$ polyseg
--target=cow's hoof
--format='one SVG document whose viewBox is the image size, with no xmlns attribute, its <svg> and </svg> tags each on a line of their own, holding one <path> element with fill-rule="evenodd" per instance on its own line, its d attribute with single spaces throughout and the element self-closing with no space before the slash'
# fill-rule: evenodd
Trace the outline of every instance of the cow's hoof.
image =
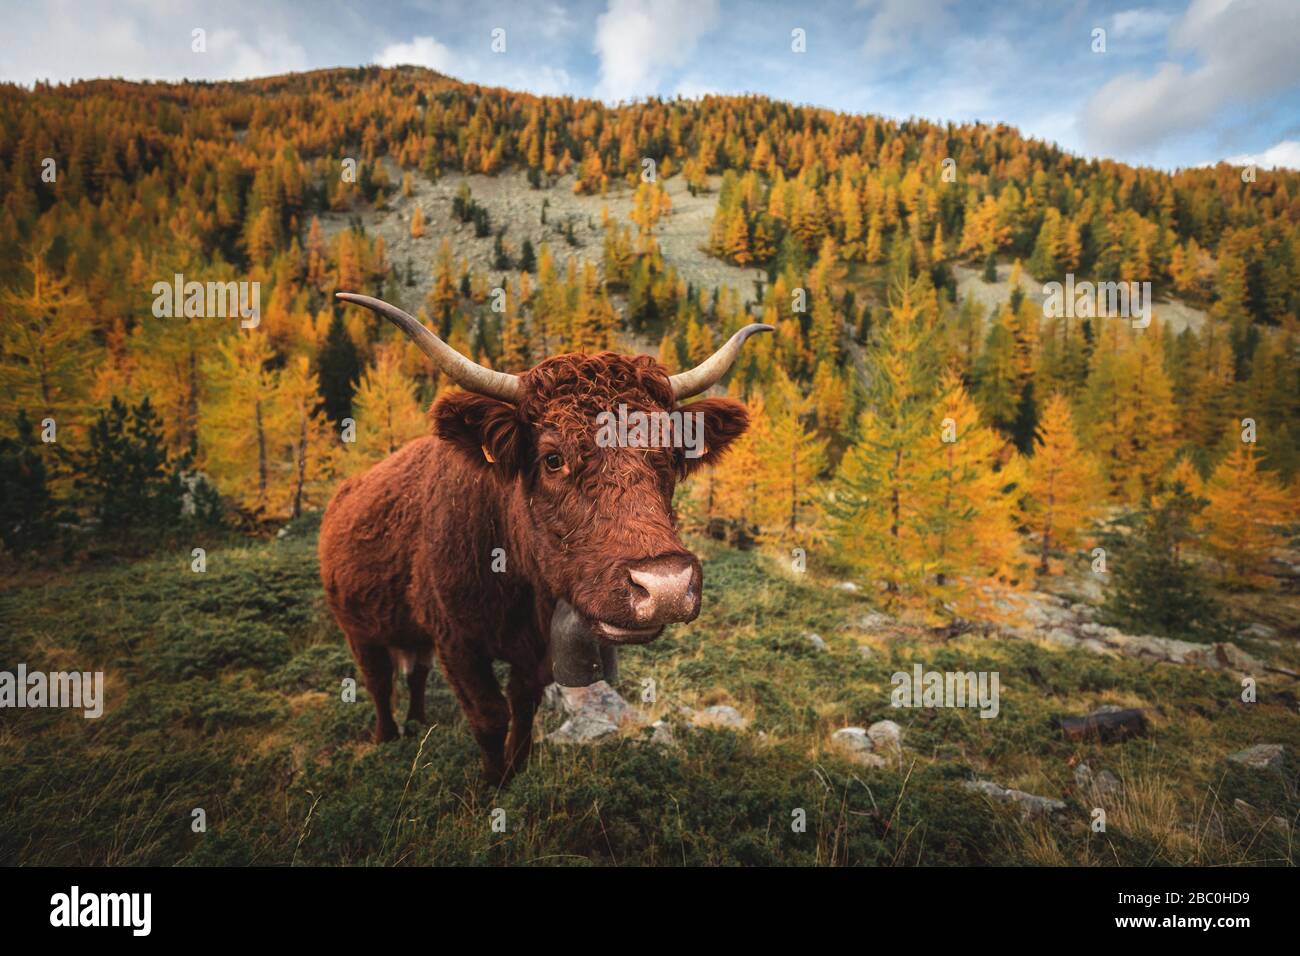
<svg viewBox="0 0 1300 956">
<path fill-rule="evenodd" d="M 399 739 L 399 734 L 395 724 L 391 727 L 383 727 L 377 728 L 374 734 L 374 743 L 381 744 L 393 741 Z"/>
</svg>

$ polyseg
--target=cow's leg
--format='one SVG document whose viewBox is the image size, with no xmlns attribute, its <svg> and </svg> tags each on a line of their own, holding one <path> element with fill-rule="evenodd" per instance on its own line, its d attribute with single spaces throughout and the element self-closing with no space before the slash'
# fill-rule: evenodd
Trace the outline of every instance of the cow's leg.
<svg viewBox="0 0 1300 956">
<path fill-rule="evenodd" d="M 534 717 L 543 695 L 545 684 L 540 678 L 537 664 L 527 665 L 512 665 L 507 688 L 511 717 L 510 727 L 505 749 L 507 770 L 511 774 L 521 771 L 526 765 L 531 753 Z"/>
<path fill-rule="evenodd" d="M 464 646 L 449 646 L 447 641 L 438 643 L 437 650 L 444 673 L 466 716 L 473 734 L 481 749 L 483 778 L 491 785 L 502 785 L 508 778 L 504 750 L 510 715 L 509 709 L 493 671 L 491 658 Z"/>
<path fill-rule="evenodd" d="M 354 644 L 353 649 L 362 673 L 364 682 L 374 704 L 376 712 L 375 743 L 381 743 L 396 739 L 398 731 L 392 712 L 395 685 L 393 679 L 393 662 L 388 648 L 371 644 Z"/>
<path fill-rule="evenodd" d="M 432 649 L 414 652 L 407 678 L 409 697 L 409 705 L 406 720 L 423 724 L 426 720 L 425 705 L 425 697 L 427 682 L 431 667 L 433 654 Z"/>
</svg>

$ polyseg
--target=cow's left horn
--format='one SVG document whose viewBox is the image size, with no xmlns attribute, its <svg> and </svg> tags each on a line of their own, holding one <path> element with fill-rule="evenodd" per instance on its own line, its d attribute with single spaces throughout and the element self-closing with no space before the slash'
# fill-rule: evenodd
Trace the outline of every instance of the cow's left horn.
<svg viewBox="0 0 1300 956">
<path fill-rule="evenodd" d="M 493 370 L 477 364 L 450 347 L 414 317 L 389 303 L 369 296 L 338 291 L 336 297 L 365 307 L 387 318 L 407 334 L 432 361 L 436 367 L 453 381 L 466 390 L 514 404 L 520 399 L 521 387 L 518 376 Z"/>
<path fill-rule="evenodd" d="M 772 324 L 752 323 L 740 329 L 720 348 L 710 357 L 690 370 L 671 376 L 670 381 L 675 399 L 683 399 L 702 393 L 715 384 L 724 376 L 738 358 L 741 348 L 748 337 L 758 332 L 774 332 Z"/>
</svg>

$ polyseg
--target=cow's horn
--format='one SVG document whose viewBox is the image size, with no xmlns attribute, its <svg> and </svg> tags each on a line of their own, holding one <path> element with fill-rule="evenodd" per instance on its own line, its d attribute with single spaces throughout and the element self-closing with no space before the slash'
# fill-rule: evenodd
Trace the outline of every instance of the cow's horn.
<svg viewBox="0 0 1300 956">
<path fill-rule="evenodd" d="M 754 333 L 775 331 L 770 324 L 752 323 L 740 329 L 720 348 L 710 357 L 690 370 L 671 376 L 670 381 L 675 399 L 683 399 L 702 393 L 719 381 L 734 364 L 746 339 Z"/>
<path fill-rule="evenodd" d="M 414 317 L 389 303 L 369 296 L 345 292 L 337 292 L 336 297 L 365 307 L 385 317 L 407 334 L 432 361 L 436 367 L 454 382 L 469 391 L 511 403 L 518 403 L 521 387 L 518 376 L 493 370 L 477 364 L 450 347 Z"/>
</svg>

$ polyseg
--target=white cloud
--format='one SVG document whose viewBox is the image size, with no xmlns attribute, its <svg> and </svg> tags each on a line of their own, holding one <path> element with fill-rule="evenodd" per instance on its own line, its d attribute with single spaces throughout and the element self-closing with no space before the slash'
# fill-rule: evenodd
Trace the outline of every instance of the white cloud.
<svg viewBox="0 0 1300 956">
<path fill-rule="evenodd" d="M 0 79 L 28 84 L 40 79 L 66 83 L 75 79 L 116 76 L 132 79 L 178 80 L 183 78 L 217 80 L 240 79 L 304 70 L 312 65 L 298 34 L 272 18 L 260 21 L 250 12 L 253 5 L 234 4 L 221 14 L 182 0 L 170 5 L 142 1 L 114 9 L 102 5 L 50 0 L 42 5 L 20 4 L 4 8 L 5 50 L 0 62 Z M 206 52 L 192 50 L 192 29 L 206 30 Z"/>
<path fill-rule="evenodd" d="M 952 5 L 953 0 L 859 0 L 858 7 L 874 10 L 868 29 L 864 50 L 870 56 L 896 56 L 910 47 L 913 40 L 921 36 L 940 37 L 951 23 L 947 8 Z"/>
<path fill-rule="evenodd" d="M 1147 8 L 1136 8 L 1116 13 L 1112 18 L 1111 35 L 1115 38 L 1147 38 L 1161 35 L 1168 29 L 1173 20 L 1173 15 L 1164 11 Z"/>
<path fill-rule="evenodd" d="M 541 95 L 562 95 L 572 88 L 572 77 L 561 67 L 527 65 L 506 54 L 489 54 L 479 57 L 452 50 L 432 36 L 414 36 L 410 41 L 390 44 L 374 56 L 374 62 L 381 66 L 412 65 L 426 67 L 457 79 L 487 86 L 499 86 L 528 91 Z"/>
<path fill-rule="evenodd" d="M 721 92 L 716 85 L 708 82 L 702 82 L 689 77 L 679 80 L 673 90 L 673 95 L 684 97 L 688 99 L 697 99 L 710 95 L 716 95 Z"/>
<path fill-rule="evenodd" d="M 666 72 L 680 68 L 690 61 L 698 41 L 718 20 L 718 0 L 610 0 L 607 9 L 597 19 L 594 49 L 600 60 L 600 79 L 595 91 L 599 97 L 611 101 L 627 99 L 656 93 Z"/>
<path fill-rule="evenodd" d="M 375 55 L 375 63 L 380 66 L 389 67 L 401 65 L 409 65 L 420 66 L 443 73 L 452 73 L 454 58 L 449 48 L 439 42 L 432 36 L 414 36 L 410 41 L 390 44 Z"/>
<path fill-rule="evenodd" d="M 1253 165 L 1260 168 L 1271 169 L 1279 167 L 1300 170 L 1300 141 L 1292 140 L 1283 140 L 1260 153 L 1239 155 L 1225 158 L 1224 162 L 1237 166 Z"/>
<path fill-rule="evenodd" d="M 1127 153 L 1151 148 L 1169 138 L 1193 131 L 1214 121 L 1223 109 L 1235 103 L 1266 98 L 1300 86 L 1300 6 L 1294 0 L 1194 0 L 1168 37 L 1173 52 L 1194 58 L 1201 65 L 1190 68 L 1172 60 L 1161 63 L 1150 75 L 1129 72 L 1106 83 L 1084 105 L 1080 124 L 1089 147 L 1104 153 Z"/>
</svg>

